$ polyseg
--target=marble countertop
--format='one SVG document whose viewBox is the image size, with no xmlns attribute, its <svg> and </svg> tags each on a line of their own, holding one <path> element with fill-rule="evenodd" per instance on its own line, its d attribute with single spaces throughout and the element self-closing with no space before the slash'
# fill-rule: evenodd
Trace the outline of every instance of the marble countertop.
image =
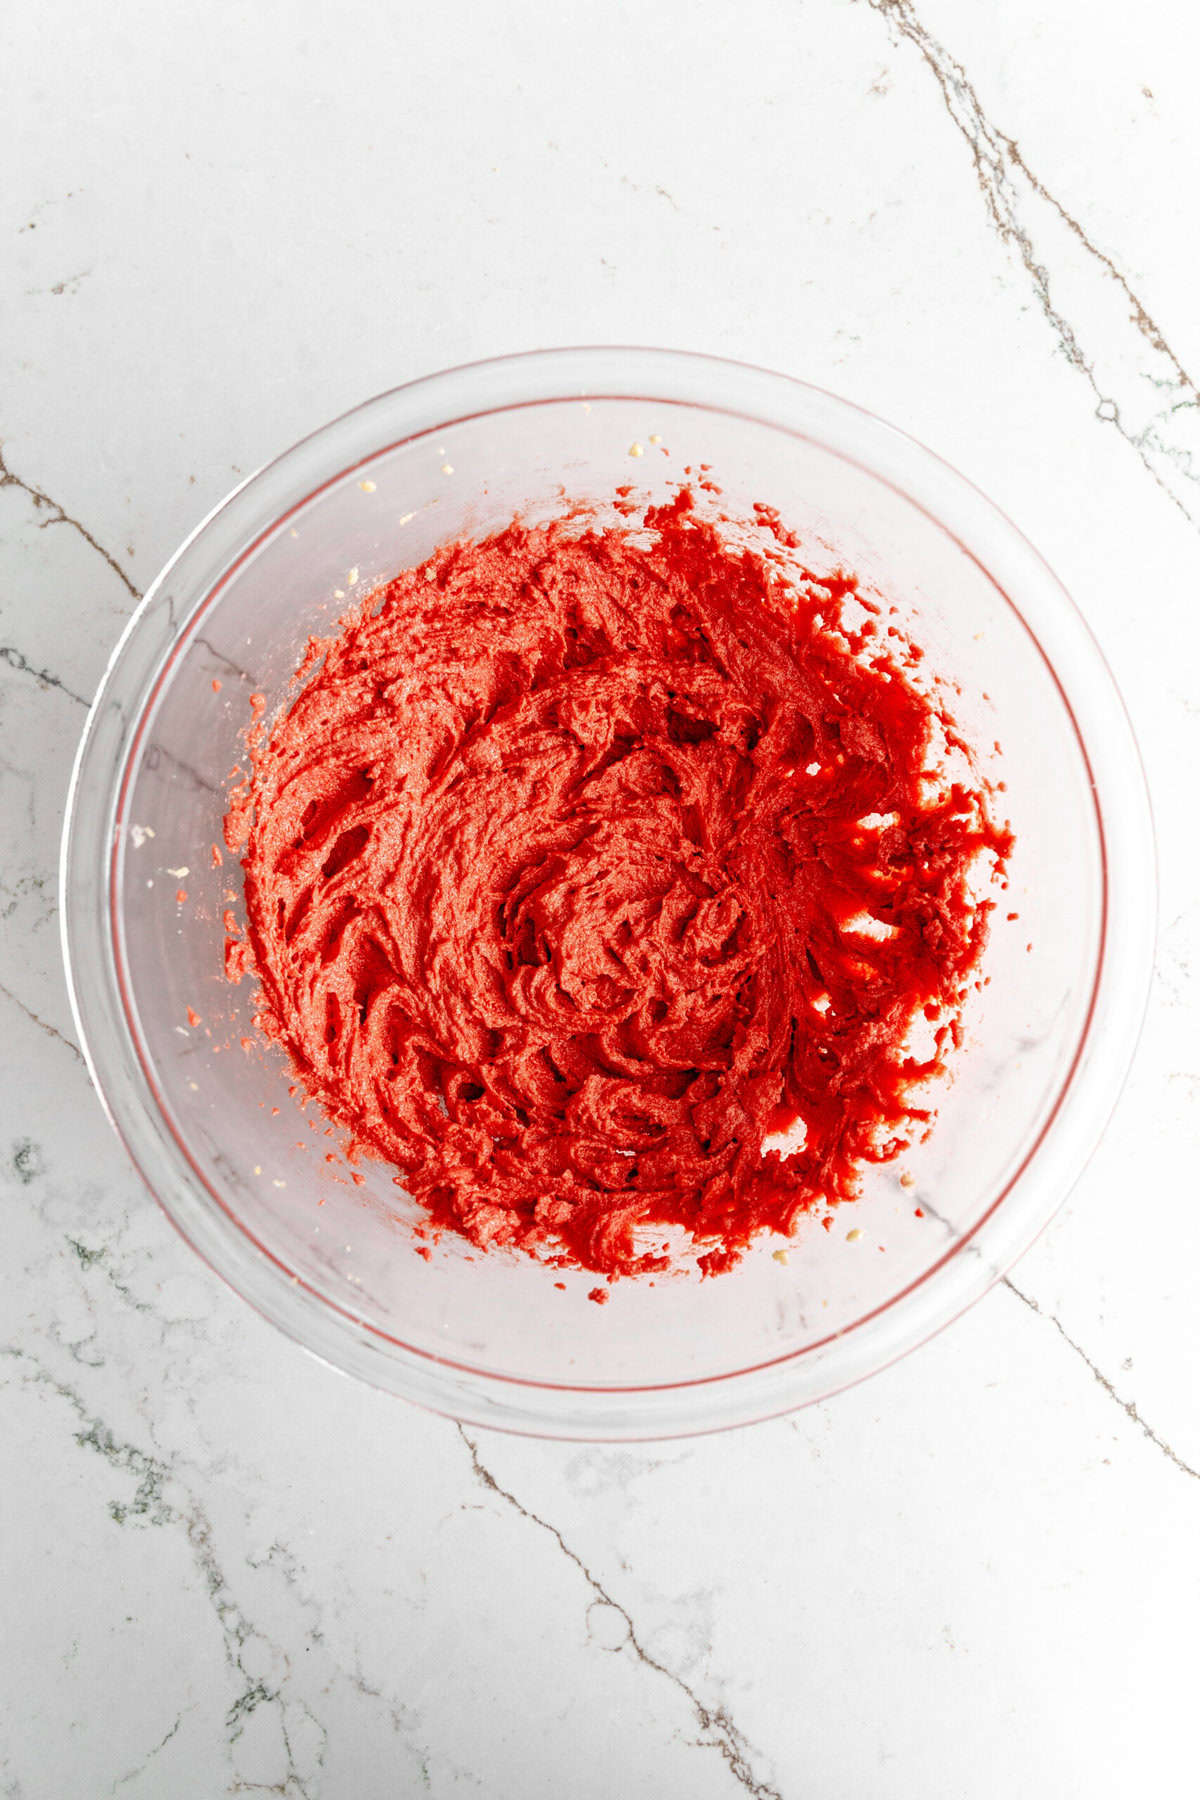
<svg viewBox="0 0 1200 1800">
<path fill-rule="evenodd" d="M 1200 145 L 1195 24 L 1170 0 L 1123 8 L 1090 0 L 765 0 L 555 7 L 544 1 L 335 12 L 310 0 L 196 6 L 51 0 L 6 18 L 0 237 L 4 383 L 0 411 L 0 1007 L 5 1049 L 1 1110 L 0 1794 L 10 1800 L 443 1797 L 726 1800 L 1086 1800 L 1191 1789 L 1200 1578 L 1200 1053 L 1195 1046 L 1200 905 L 1194 774 L 1200 761 L 1200 246 L 1193 220 Z M 1075 594 L 1118 673 L 1144 750 L 1161 838 L 1161 935 L 1149 1017 L 1130 1081 L 1102 1147 L 1065 1208 L 1005 1285 L 934 1342 L 857 1390 L 789 1419 L 715 1439 L 630 1449 L 565 1447 L 469 1432 L 349 1383 L 275 1335 L 198 1263 L 139 1185 L 103 1118 L 74 1041 L 57 946 L 56 859 L 65 788 L 85 709 L 122 622 L 177 541 L 243 472 L 368 394 L 444 365 L 507 350 L 578 341 L 652 341 L 740 356 L 814 379 L 906 426 L 976 480 L 1033 538 Z"/>
</svg>

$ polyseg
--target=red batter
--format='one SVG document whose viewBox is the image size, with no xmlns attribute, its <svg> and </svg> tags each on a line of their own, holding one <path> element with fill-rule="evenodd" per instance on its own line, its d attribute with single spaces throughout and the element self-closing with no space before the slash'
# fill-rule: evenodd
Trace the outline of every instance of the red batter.
<svg viewBox="0 0 1200 1800">
<path fill-rule="evenodd" d="M 610 1275 L 659 1269 L 690 1239 L 708 1274 L 730 1267 L 755 1235 L 854 1194 L 863 1163 L 894 1157 L 931 1118 L 926 1087 L 957 1024 L 992 904 L 979 896 L 1010 847 L 969 769 L 945 712 L 913 683 L 916 653 L 848 577 L 803 581 L 783 549 L 738 550 L 683 492 L 634 531 L 573 518 L 446 546 L 425 566 L 402 573 L 332 640 L 311 646 L 293 704 L 253 746 L 251 776 L 225 821 L 230 847 L 244 847 L 247 938 L 231 955 L 235 979 L 249 960 L 261 983 L 260 1025 L 287 1050 L 304 1087 L 360 1147 L 394 1165 L 435 1226 Z M 763 1141 L 791 1125 L 801 1146 L 786 1157 Z M 790 544 L 766 508 L 759 520 Z"/>
</svg>

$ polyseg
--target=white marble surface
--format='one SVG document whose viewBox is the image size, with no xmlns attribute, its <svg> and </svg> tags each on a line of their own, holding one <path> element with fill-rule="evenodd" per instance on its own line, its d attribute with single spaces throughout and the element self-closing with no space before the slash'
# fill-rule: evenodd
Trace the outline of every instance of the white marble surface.
<svg viewBox="0 0 1200 1800">
<path fill-rule="evenodd" d="M 1195 785 L 1200 753 L 1200 405 L 1197 24 L 1172 0 L 1122 7 L 1093 0 L 794 0 L 373 8 L 48 0 L 5 15 L 0 201 L 3 391 L 0 407 L 0 934 L 2 1294 L 0 1793 L 10 1800 L 197 1800 L 256 1793 L 329 1800 L 481 1793 L 494 1800 L 757 1796 L 759 1800 L 1057 1800 L 1192 1791 L 1200 1558 L 1200 1061 L 1195 1032 L 1200 921 Z M 583 340 L 670 342 L 770 363 L 828 385 L 906 425 L 975 478 L 1035 538 L 1081 602 L 1119 673 L 1143 743 L 1161 832 L 1162 942 L 1147 1029 L 1119 1112 L 1077 1192 L 1012 1278 L 942 1338 L 862 1388 L 798 1417 L 724 1438 L 622 1452 L 471 1436 L 324 1371 L 261 1324 L 201 1267 L 140 1188 L 102 1118 L 74 1044 L 59 963 L 54 872 L 65 784 L 84 709 L 121 622 L 174 544 L 240 473 L 370 392 L 454 361 L 510 349 Z"/>
</svg>

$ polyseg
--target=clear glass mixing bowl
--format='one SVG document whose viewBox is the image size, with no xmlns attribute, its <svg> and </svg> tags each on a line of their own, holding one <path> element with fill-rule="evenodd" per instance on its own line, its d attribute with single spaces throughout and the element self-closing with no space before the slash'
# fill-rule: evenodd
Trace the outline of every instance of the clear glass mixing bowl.
<svg viewBox="0 0 1200 1800">
<path fill-rule="evenodd" d="M 1151 963 L 1154 905 L 1152 830 L 1136 745 L 1110 674 L 1078 613 L 1039 555 L 980 493 L 913 440 L 850 404 L 774 373 L 691 355 L 644 349 L 549 351 L 456 369 L 378 397 L 306 439 L 234 491 L 190 537 L 154 583 L 115 651 L 86 724 L 70 791 L 62 870 L 64 947 L 76 1021 L 97 1089 L 137 1168 L 185 1238 L 261 1313 L 328 1362 L 396 1393 L 476 1424 L 566 1437 L 639 1438 L 720 1428 L 795 1408 L 866 1376 L 927 1337 L 978 1297 L 1034 1238 L 1075 1180 L 1113 1104 L 1139 1028 Z M 987 751 L 998 740 L 1015 845 L 1007 901 L 1019 920 L 997 925 L 935 1131 L 902 1165 L 872 1171 L 863 1198 L 825 1230 L 803 1230 L 782 1264 L 769 1243 L 721 1278 L 617 1283 L 603 1308 L 587 1302 L 594 1276 L 562 1275 L 448 1239 L 420 1258 L 389 1170 L 364 1164 L 361 1188 L 297 1108 L 281 1058 L 238 1051 L 251 1026 L 253 982 L 227 985 L 222 966 L 226 893 L 241 893 L 237 862 L 212 860 L 253 691 L 278 704 L 309 634 L 328 630 L 353 598 L 457 532 L 479 533 L 564 494 L 605 498 L 629 480 L 659 497 L 684 464 L 710 463 L 732 512 L 770 502 L 826 562 L 838 558 L 899 604 L 934 670 L 962 689 L 955 709 L 968 736 Z"/>
</svg>

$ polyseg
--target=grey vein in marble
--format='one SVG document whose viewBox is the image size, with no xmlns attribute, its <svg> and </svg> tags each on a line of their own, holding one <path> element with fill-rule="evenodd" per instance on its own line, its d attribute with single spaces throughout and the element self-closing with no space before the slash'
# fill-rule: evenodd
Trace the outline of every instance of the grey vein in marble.
<svg viewBox="0 0 1200 1800">
<path fill-rule="evenodd" d="M 1200 1481 L 1200 1471 L 1184 1460 L 1162 1436 L 1143 1418 L 1134 1402 L 1123 1398 L 1114 1385 L 1077 1341 L 1069 1334 L 1056 1315 L 1047 1311 L 1030 1295 L 1017 1286 L 1010 1277 L 1005 1277 L 1002 1284 L 1032 1312 L 1052 1326 L 1061 1338 L 1088 1369 L 1097 1383 L 1160 1452 L 1183 1473 Z"/>
<path fill-rule="evenodd" d="M 1116 427 L 1158 484 L 1192 523 L 1200 528 L 1200 391 L 1116 262 L 1050 192 L 1027 163 L 1017 143 L 990 121 L 964 68 L 922 25 L 911 0 L 866 0 L 888 22 L 894 36 L 915 47 L 937 83 L 948 114 L 966 142 L 990 222 L 1003 245 L 1012 250 L 1032 284 L 1039 307 L 1068 363 L 1083 376 L 1095 397 L 1095 417 Z M 1056 295 L 1066 269 L 1087 298 L 1087 316 L 1069 321 Z M 1051 257 L 1060 265 L 1057 276 L 1050 273 Z"/>
<path fill-rule="evenodd" d="M 1031 1312 L 1052 1326 L 1062 1340 L 1086 1366 L 1096 1381 L 1113 1401 L 1138 1427 L 1143 1434 L 1166 1458 L 1187 1475 L 1200 1479 L 1200 1472 L 1187 1463 L 1171 1446 L 1142 1416 L 1133 1402 L 1124 1400 L 1114 1385 L 1080 1344 L 1069 1334 L 1056 1314 L 1048 1311 L 1032 1296 L 1017 1286 L 1011 1277 L 994 1268 L 993 1277 L 994 1286 L 1006 1288 Z M 919 1196 L 923 1212 L 935 1222 L 941 1224 L 951 1238 L 958 1239 L 958 1234 L 925 1192 L 921 1192 Z M 967 1254 L 978 1255 L 978 1248 L 972 1239 L 960 1246 Z"/>
<path fill-rule="evenodd" d="M 149 1302 L 139 1299 L 111 1266 L 109 1245 L 102 1245 L 97 1248 L 90 1248 L 79 1239 L 68 1234 L 65 1241 L 78 1260 L 81 1269 L 85 1272 L 94 1266 L 98 1267 L 118 1295 L 136 1311 L 150 1313 L 154 1310 Z"/>
<path fill-rule="evenodd" d="M 19 649 L 12 645 L 1 645 L 0 650 L 0 660 L 19 673 L 29 675 L 41 685 L 58 689 L 78 705 L 86 707 L 89 703 L 83 696 L 77 693 L 48 669 L 35 667 Z"/>
<path fill-rule="evenodd" d="M 146 1754 L 138 1764 L 116 1779 L 111 1790 L 114 1794 L 122 1787 L 141 1776 L 178 1732 L 185 1717 L 196 1709 L 199 1702 L 193 1702 L 190 1706 L 181 1710 L 165 1734 Z"/>
<path fill-rule="evenodd" d="M 672 1684 L 691 1704 L 703 1733 L 702 1746 L 717 1749 L 736 1781 L 756 1800 L 783 1800 L 779 1789 L 755 1777 L 750 1759 L 753 1751 L 724 1708 L 709 1708 L 690 1684 L 654 1656 L 641 1644 L 630 1612 L 610 1594 L 555 1525 L 527 1509 L 513 1493 L 501 1486 L 481 1460 L 477 1443 L 459 1423 L 457 1431 L 469 1453 L 474 1474 L 483 1487 L 553 1539 L 564 1556 L 578 1569 L 600 1604 L 615 1611 L 624 1622 L 626 1637 L 612 1648 L 620 1650 L 627 1643 L 639 1662 Z"/>
<path fill-rule="evenodd" d="M 33 502 L 35 509 L 49 515 L 40 521 L 39 529 L 58 524 L 66 525 L 77 532 L 117 576 L 133 599 L 140 600 L 141 594 L 123 568 L 82 522 L 68 513 L 59 502 L 43 491 L 19 476 L 9 468 L 0 444 L 0 489 L 11 486 L 26 494 Z"/>
<path fill-rule="evenodd" d="M 316 1791 L 299 1767 L 288 1730 L 288 1706 L 296 1706 L 320 1734 L 315 1775 L 323 1766 L 327 1732 L 302 1699 L 285 1697 L 282 1686 L 270 1683 L 246 1668 L 245 1653 L 250 1641 L 258 1638 L 271 1650 L 277 1649 L 242 1610 L 221 1567 L 214 1548 L 212 1526 L 201 1502 L 185 1483 L 174 1463 L 152 1455 L 131 1442 L 120 1440 L 102 1420 L 91 1412 L 81 1395 L 27 1350 L 11 1344 L 0 1349 L 0 1356 L 13 1361 L 24 1378 L 52 1391 L 75 1413 L 80 1428 L 73 1435 L 77 1446 L 94 1454 L 136 1484 L 131 1500 L 109 1500 L 107 1508 L 114 1525 L 133 1528 L 181 1527 L 220 1630 L 226 1663 L 241 1689 L 225 1713 L 225 1737 L 232 1768 L 234 1750 L 250 1716 L 263 1706 L 278 1707 L 279 1729 L 287 1760 L 285 1778 L 272 1790 L 304 1800 L 316 1800 Z M 132 1781 L 175 1735 L 186 1709 L 138 1767 L 122 1776 L 116 1786 Z M 241 1783 L 235 1776 L 235 1791 L 251 1784 Z"/>
<path fill-rule="evenodd" d="M 28 1020 L 49 1037 L 62 1044 L 80 1064 L 86 1066 L 83 1054 L 75 1043 L 54 1025 L 40 1016 L 6 986 L 0 982 L 0 994 L 18 1009 Z"/>
<path fill-rule="evenodd" d="M 214 1552 L 209 1518 L 173 1464 L 118 1438 L 86 1405 L 85 1400 L 28 1351 L 8 1344 L 0 1353 L 18 1365 L 26 1378 L 50 1389 L 75 1412 L 80 1428 L 73 1434 L 79 1449 L 87 1449 L 136 1483 L 131 1500 L 108 1500 L 108 1515 L 115 1525 L 149 1528 L 153 1526 L 181 1526 L 217 1622 L 228 1667 L 242 1688 L 225 1713 L 225 1738 L 230 1759 L 248 1718 L 261 1706 L 276 1706 L 288 1767 L 277 1791 L 301 1800 L 316 1800 L 307 1776 L 300 1773 L 288 1732 L 287 1705 L 297 1705 L 318 1730 L 322 1744 L 316 1766 L 323 1766 L 326 1731 L 302 1699 L 285 1700 L 281 1688 L 266 1682 L 245 1668 L 245 1649 L 252 1638 L 260 1638 L 271 1649 L 270 1641 L 241 1609 Z M 183 1713 L 141 1764 L 121 1777 L 122 1785 L 136 1777 L 177 1732 Z"/>
</svg>

